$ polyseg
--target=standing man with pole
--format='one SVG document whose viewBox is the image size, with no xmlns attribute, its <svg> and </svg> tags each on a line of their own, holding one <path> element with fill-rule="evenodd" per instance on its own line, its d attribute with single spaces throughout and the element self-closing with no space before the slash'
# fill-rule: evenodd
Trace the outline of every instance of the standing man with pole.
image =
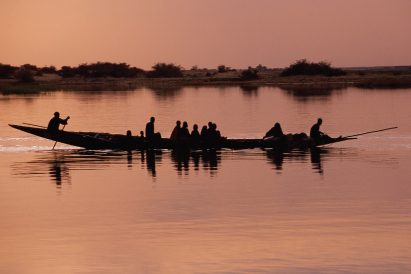
<svg viewBox="0 0 411 274">
<path fill-rule="evenodd" d="M 64 125 L 62 130 L 64 130 L 65 125 L 67 125 L 67 122 L 70 117 L 69 116 L 65 119 L 64 120 L 60 118 L 60 116 L 59 112 L 55 112 L 54 115 L 54 116 L 50 121 L 47 128 L 47 133 L 49 133 L 51 135 L 55 135 L 58 133 L 59 129 L 59 125 L 62 124 Z M 53 147 L 53 150 L 56 145 L 57 143 L 57 141 L 56 141 Z"/>
<path fill-rule="evenodd" d="M 67 125 L 67 122 L 70 117 L 69 116 L 65 119 L 64 120 L 60 118 L 60 116 L 59 112 L 55 112 L 54 115 L 54 116 L 50 121 L 47 128 L 47 132 L 51 134 L 55 134 L 59 130 L 59 126 L 60 124 Z M 64 130 L 64 127 L 63 128 Z"/>
</svg>

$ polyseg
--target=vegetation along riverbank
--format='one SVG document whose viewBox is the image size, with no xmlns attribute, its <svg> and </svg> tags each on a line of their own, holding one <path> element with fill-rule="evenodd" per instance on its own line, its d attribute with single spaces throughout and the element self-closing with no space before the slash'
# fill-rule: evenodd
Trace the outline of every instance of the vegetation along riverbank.
<svg viewBox="0 0 411 274">
<path fill-rule="evenodd" d="M 363 88 L 411 88 L 411 67 L 377 67 L 355 68 L 333 68 L 330 63 L 324 62 L 314 63 L 303 60 L 299 60 L 285 68 L 267 68 L 261 65 L 244 69 L 233 69 L 224 65 L 219 65 L 216 69 L 199 68 L 195 66 L 188 70 L 174 64 L 156 63 L 149 72 L 124 64 L 105 63 L 83 64 L 76 67 L 63 66 L 59 71 L 54 66 L 41 68 L 28 64 L 18 67 L 0 64 L 0 94 L 33 93 L 42 91 L 63 90 L 129 90 L 138 87 L 158 87 L 205 86 L 277 86 L 286 88 L 292 86 L 312 88 L 316 86 L 335 88 L 353 86 Z"/>
</svg>

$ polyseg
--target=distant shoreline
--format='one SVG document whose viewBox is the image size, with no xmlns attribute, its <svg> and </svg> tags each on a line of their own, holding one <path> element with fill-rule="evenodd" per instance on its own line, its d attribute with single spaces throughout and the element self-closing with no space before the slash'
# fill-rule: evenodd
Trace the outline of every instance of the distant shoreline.
<svg viewBox="0 0 411 274">
<path fill-rule="evenodd" d="M 127 78 L 119 78 L 109 77 L 93 78 L 77 77 L 63 78 L 56 74 L 44 74 L 41 76 L 35 76 L 35 81 L 28 84 L 19 84 L 13 79 L 0 79 L 0 93 L 7 93 L 7 89 L 14 89 L 17 94 L 20 87 L 24 91 L 30 90 L 31 86 L 34 90 L 80 90 L 84 87 L 84 90 L 130 90 L 136 87 L 165 87 L 173 88 L 187 86 L 228 86 L 261 87 L 265 86 L 282 87 L 314 88 L 317 87 L 338 88 L 349 87 L 372 88 L 411 88 L 411 69 L 404 68 L 382 69 L 367 69 L 363 70 L 354 68 L 347 70 L 347 75 L 333 77 L 329 77 L 320 75 L 305 75 L 281 77 L 279 75 L 280 71 L 262 71 L 258 72 L 260 79 L 241 81 L 239 71 L 231 71 L 223 73 L 218 73 L 214 70 L 183 71 L 183 77 L 173 78 L 147 78 L 143 77 Z"/>
</svg>

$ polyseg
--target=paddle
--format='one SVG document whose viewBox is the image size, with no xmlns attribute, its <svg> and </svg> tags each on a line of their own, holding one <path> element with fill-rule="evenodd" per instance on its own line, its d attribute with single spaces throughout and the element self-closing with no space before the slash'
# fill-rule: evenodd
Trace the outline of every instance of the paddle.
<svg viewBox="0 0 411 274">
<path fill-rule="evenodd" d="M 52 149 L 53 151 L 58 141 L 56 141 Z M 67 121 L 70 117 L 69 116 L 66 118 L 66 123 Z M 62 131 L 63 131 L 66 125 L 64 125 L 62 129 Z"/>
<path fill-rule="evenodd" d="M 398 127 L 390 127 L 392 128 L 387 128 L 379 130 L 372 131 L 358 134 L 346 136 L 344 137 L 342 137 L 342 139 L 347 138 L 358 136 L 372 133 L 384 131 L 392 129 L 396 129 Z"/>
</svg>

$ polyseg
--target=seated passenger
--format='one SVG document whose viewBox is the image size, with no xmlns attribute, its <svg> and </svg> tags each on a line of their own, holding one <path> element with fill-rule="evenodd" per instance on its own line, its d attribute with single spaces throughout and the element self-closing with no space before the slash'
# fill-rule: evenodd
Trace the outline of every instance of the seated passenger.
<svg viewBox="0 0 411 274">
<path fill-rule="evenodd" d="M 320 127 L 322 123 L 322 119 L 320 118 L 318 118 L 317 123 L 312 126 L 310 130 L 310 137 L 314 140 L 316 145 L 321 145 L 329 143 L 339 139 L 341 139 L 341 135 L 339 138 L 332 138 L 323 132 L 320 131 Z"/>
<path fill-rule="evenodd" d="M 132 134 L 130 130 L 127 130 L 126 137 L 127 140 L 132 140 L 133 139 Z"/>
<path fill-rule="evenodd" d="M 176 141 L 176 143 L 179 139 L 180 132 L 181 128 L 181 123 L 178 119 L 178 121 L 176 121 L 176 125 L 172 132 L 170 136 L 170 140 Z"/>
<path fill-rule="evenodd" d="M 215 131 L 214 124 L 211 122 L 208 123 L 207 136 L 207 140 L 210 141 L 215 139 Z"/>
<path fill-rule="evenodd" d="M 219 130 L 217 130 L 217 126 L 214 122 L 213 124 L 214 132 L 214 138 L 217 140 L 221 139 L 221 134 Z"/>
<path fill-rule="evenodd" d="M 193 129 L 190 136 L 190 141 L 193 146 L 198 146 L 200 142 L 200 134 L 198 130 L 198 125 L 196 124 L 194 124 Z"/>
<path fill-rule="evenodd" d="M 263 138 L 271 137 L 278 138 L 284 137 L 284 134 L 281 127 L 279 123 L 275 123 L 274 127 L 271 128 L 266 134 Z"/>
<path fill-rule="evenodd" d="M 208 138 L 208 130 L 206 125 L 205 124 L 202 128 L 200 135 L 201 141 L 206 142 Z"/>
<path fill-rule="evenodd" d="M 133 146 L 133 144 L 135 141 L 130 130 L 128 130 L 126 134 L 126 137 L 124 143 L 126 150 L 131 150 Z"/>
<path fill-rule="evenodd" d="M 153 117 L 151 117 L 150 120 L 151 121 L 146 124 L 146 139 L 149 140 L 153 141 L 156 140 L 161 140 L 161 134 L 159 133 L 155 133 L 154 130 L 154 126 L 155 118 Z"/>
<path fill-rule="evenodd" d="M 190 140 L 190 134 L 188 128 L 188 124 L 185 120 L 185 122 L 183 122 L 183 125 L 180 131 L 179 141 L 181 141 L 186 142 Z"/>
</svg>

